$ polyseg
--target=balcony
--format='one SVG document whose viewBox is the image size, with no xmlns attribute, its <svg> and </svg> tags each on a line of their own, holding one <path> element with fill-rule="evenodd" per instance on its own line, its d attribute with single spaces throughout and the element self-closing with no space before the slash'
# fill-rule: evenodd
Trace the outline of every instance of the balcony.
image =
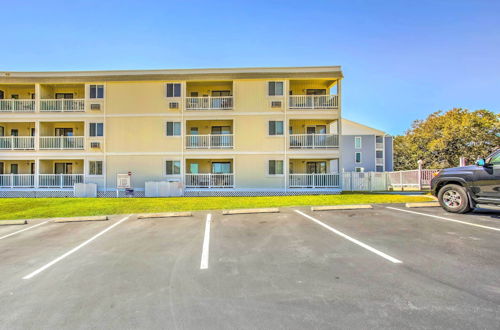
<svg viewBox="0 0 500 330">
<path fill-rule="evenodd" d="M 84 174 L 39 174 L 39 188 L 72 188 L 77 183 L 84 183 Z"/>
<path fill-rule="evenodd" d="M 186 91 L 185 106 L 186 110 L 228 110 L 233 109 L 233 81 L 190 81 L 186 83 Z"/>
<path fill-rule="evenodd" d="M 39 148 L 46 150 L 84 150 L 84 136 L 40 136 L 40 144 Z"/>
<path fill-rule="evenodd" d="M 186 188 L 234 188 L 234 174 L 216 174 L 208 173 L 206 174 L 185 174 L 185 182 Z"/>
<path fill-rule="evenodd" d="M 186 135 L 186 149 L 233 149 L 233 134 L 209 134 L 207 135 Z"/>
<path fill-rule="evenodd" d="M 334 134 L 289 134 L 289 147 L 296 149 L 315 149 L 334 148 L 338 148 L 339 144 L 339 140 L 338 135 Z"/>
<path fill-rule="evenodd" d="M 2 174 L 0 177 L 0 188 L 33 188 L 35 185 L 35 176 L 32 174 Z"/>
<path fill-rule="evenodd" d="M 300 174 L 289 174 L 289 187 L 292 188 L 340 188 L 340 174 L 336 173 L 332 174 L 314 173 L 305 174 L 304 172 Z"/>
<path fill-rule="evenodd" d="M 0 150 L 35 150 L 35 140 L 33 136 L 0 136 Z"/>
<path fill-rule="evenodd" d="M 189 110 L 229 110 L 233 108 L 233 96 L 221 96 L 219 97 L 209 96 L 207 97 L 186 97 L 186 109 Z"/>
<path fill-rule="evenodd" d="M 25 113 L 34 112 L 36 107 L 35 106 L 35 100 L 31 99 L 0 99 L 0 113 L 5 112 L 16 112 Z"/>
<path fill-rule="evenodd" d="M 338 109 L 338 95 L 290 95 L 289 98 L 289 109 L 308 109 L 313 110 L 334 109 Z"/>
<path fill-rule="evenodd" d="M 85 99 L 41 99 L 40 102 L 40 111 L 43 112 L 85 112 Z"/>
</svg>

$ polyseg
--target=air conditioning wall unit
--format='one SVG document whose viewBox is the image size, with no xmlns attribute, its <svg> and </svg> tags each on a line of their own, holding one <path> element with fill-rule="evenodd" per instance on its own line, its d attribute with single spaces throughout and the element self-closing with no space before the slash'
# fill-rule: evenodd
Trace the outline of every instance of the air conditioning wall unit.
<svg viewBox="0 0 500 330">
<path fill-rule="evenodd" d="M 101 110 L 101 104 L 97 103 L 93 103 L 90 105 L 90 109 L 93 110 Z"/>
<path fill-rule="evenodd" d="M 271 108 L 282 108 L 282 101 L 271 101 Z"/>
<path fill-rule="evenodd" d="M 169 104 L 169 108 L 172 109 L 178 109 L 179 107 L 179 102 L 170 102 Z"/>
<path fill-rule="evenodd" d="M 99 142 L 91 142 L 90 145 L 92 149 L 100 149 L 101 147 L 101 143 Z"/>
</svg>

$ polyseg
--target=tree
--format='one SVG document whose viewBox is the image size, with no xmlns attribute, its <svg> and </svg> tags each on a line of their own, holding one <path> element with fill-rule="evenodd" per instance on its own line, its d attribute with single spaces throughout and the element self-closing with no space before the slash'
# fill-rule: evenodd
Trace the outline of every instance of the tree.
<svg viewBox="0 0 500 330">
<path fill-rule="evenodd" d="M 431 114 L 424 120 L 415 120 L 410 129 L 403 135 L 394 137 L 394 150 L 395 170 L 401 170 L 416 169 L 418 160 L 422 158 L 424 168 L 442 168 L 458 166 L 460 157 L 465 157 L 469 163 L 480 157 L 484 157 L 500 147 L 500 115 L 487 110 L 479 110 L 471 112 L 467 109 L 455 108 L 446 112 L 439 111 Z"/>
</svg>

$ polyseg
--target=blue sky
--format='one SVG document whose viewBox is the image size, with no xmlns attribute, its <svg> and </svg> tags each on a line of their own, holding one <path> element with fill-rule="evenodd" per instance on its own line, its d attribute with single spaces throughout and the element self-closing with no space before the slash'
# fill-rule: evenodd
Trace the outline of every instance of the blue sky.
<svg viewBox="0 0 500 330">
<path fill-rule="evenodd" d="M 500 111 L 500 1 L 493 0 L 373 1 L 168 1 L 87 1 L 2 1 L 0 27 L 2 38 L 0 49 L 0 71 L 88 70 L 279 66 L 341 65 L 345 76 L 343 83 L 343 116 L 397 135 L 403 133 L 414 119 L 422 119 L 434 111 L 459 107 Z"/>
</svg>

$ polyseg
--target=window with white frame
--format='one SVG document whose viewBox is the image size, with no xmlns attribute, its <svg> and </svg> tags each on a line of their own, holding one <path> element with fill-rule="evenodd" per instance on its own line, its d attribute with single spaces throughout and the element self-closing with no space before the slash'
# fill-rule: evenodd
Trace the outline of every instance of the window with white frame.
<svg viewBox="0 0 500 330">
<path fill-rule="evenodd" d="M 103 162 L 101 161 L 89 161 L 89 175 L 103 175 Z"/>
<path fill-rule="evenodd" d="M 361 152 L 356 152 L 355 155 L 355 162 L 357 163 L 361 163 L 362 159 L 361 154 Z"/>
<path fill-rule="evenodd" d="M 362 137 L 357 136 L 356 138 L 355 136 L 355 149 L 361 149 L 362 147 Z"/>
<path fill-rule="evenodd" d="M 179 83 L 167 83 L 166 86 L 166 97 L 170 98 L 175 97 L 180 97 L 181 95 L 181 84 Z"/>
<path fill-rule="evenodd" d="M 180 175 L 181 171 L 181 162 L 178 160 L 167 160 L 166 163 L 166 175 Z"/>
<path fill-rule="evenodd" d="M 282 135 L 284 134 L 283 121 L 269 121 L 269 135 L 275 136 L 276 135 Z"/>
<path fill-rule="evenodd" d="M 284 88 L 283 86 L 283 82 L 277 81 L 272 81 L 268 82 L 268 95 L 271 96 L 283 96 L 283 92 Z"/>
<path fill-rule="evenodd" d="M 269 160 L 268 165 L 268 174 L 271 175 L 283 175 L 284 173 L 283 160 Z"/>
<path fill-rule="evenodd" d="M 169 136 L 180 136 L 181 134 L 181 123 L 179 122 L 167 122 L 166 125 L 166 135 Z"/>
<path fill-rule="evenodd" d="M 104 98 L 104 85 L 90 85 L 89 88 L 90 96 L 88 96 L 92 99 L 100 99 Z"/>
<path fill-rule="evenodd" d="M 94 137 L 101 137 L 104 135 L 103 132 L 103 123 L 89 123 L 89 136 Z"/>
</svg>

